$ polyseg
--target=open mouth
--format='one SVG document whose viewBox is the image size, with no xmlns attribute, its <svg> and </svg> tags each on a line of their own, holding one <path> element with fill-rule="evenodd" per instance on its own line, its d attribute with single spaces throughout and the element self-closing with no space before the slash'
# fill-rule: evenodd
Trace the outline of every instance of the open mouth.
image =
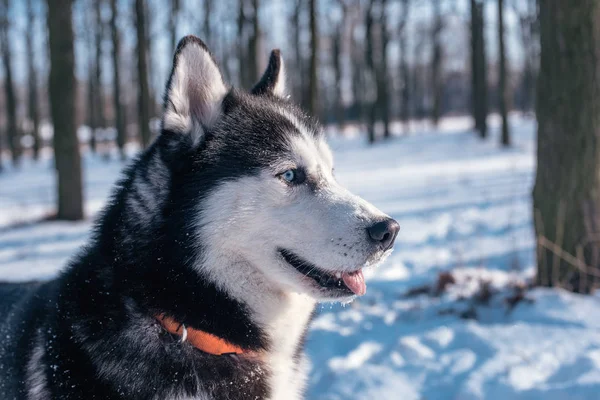
<svg viewBox="0 0 600 400">
<path fill-rule="evenodd" d="M 300 273 L 306 277 L 312 279 L 320 288 L 336 294 L 340 296 L 355 295 L 363 296 L 366 292 L 366 285 L 364 280 L 364 276 L 361 270 L 350 272 L 336 272 L 338 273 L 327 272 L 319 268 L 315 265 L 303 259 L 289 251 L 284 249 L 279 249 L 280 253 L 287 263 L 296 269 Z"/>
</svg>

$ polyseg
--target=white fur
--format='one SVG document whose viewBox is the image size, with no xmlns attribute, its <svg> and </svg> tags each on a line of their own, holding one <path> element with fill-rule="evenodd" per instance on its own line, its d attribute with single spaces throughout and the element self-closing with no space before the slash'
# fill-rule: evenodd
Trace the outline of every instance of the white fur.
<svg viewBox="0 0 600 400">
<path fill-rule="evenodd" d="M 280 55 L 280 67 L 278 75 L 275 80 L 275 84 L 273 88 L 273 95 L 283 98 L 287 98 L 288 97 L 286 89 L 286 76 L 285 65 L 283 60 Z"/>
<path fill-rule="evenodd" d="M 26 374 L 27 400 L 42 400 L 49 399 L 49 394 L 47 391 L 47 384 L 44 369 L 46 365 L 42 362 L 45 352 L 45 341 L 41 332 L 37 332 L 35 336 L 35 344 L 31 355 L 27 363 Z"/>
<path fill-rule="evenodd" d="M 258 176 L 245 177 L 223 183 L 211 192 L 195 220 L 200 242 L 205 244 L 203 258 L 197 267 L 222 289 L 235 298 L 247 304 L 256 323 L 265 329 L 274 345 L 267 356 L 272 375 L 271 385 L 274 400 L 300 398 L 306 379 L 304 366 L 297 370 L 293 368 L 293 356 L 317 300 L 328 300 L 327 296 L 322 293 L 283 260 L 277 251 L 278 247 L 286 248 L 321 268 L 332 272 L 351 271 L 376 262 L 386 254 L 375 250 L 367 240 L 366 227 L 386 216 L 373 206 L 341 187 L 333 178 L 331 152 L 323 141 L 310 135 L 290 135 L 289 154 L 283 154 L 280 161 Z M 287 168 L 303 167 L 310 176 L 319 177 L 319 190 L 315 193 L 305 186 L 291 188 L 276 177 Z"/>
<path fill-rule="evenodd" d="M 171 78 L 170 85 L 167 91 L 168 100 L 163 118 L 163 127 L 173 132 L 184 134 L 192 134 L 195 140 L 201 140 L 203 133 L 203 127 L 212 125 L 220 113 L 220 104 L 227 91 L 218 67 L 213 60 L 208 52 L 196 43 L 192 42 L 182 48 L 177 58 L 177 62 Z"/>
</svg>

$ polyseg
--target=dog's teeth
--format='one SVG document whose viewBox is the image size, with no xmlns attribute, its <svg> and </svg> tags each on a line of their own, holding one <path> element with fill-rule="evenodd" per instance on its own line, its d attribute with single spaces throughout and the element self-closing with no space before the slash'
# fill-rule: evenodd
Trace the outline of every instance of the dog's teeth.
<svg viewBox="0 0 600 400">
<path fill-rule="evenodd" d="M 340 279 L 342 275 L 340 272 L 337 272 L 335 275 L 337 279 Z"/>
</svg>

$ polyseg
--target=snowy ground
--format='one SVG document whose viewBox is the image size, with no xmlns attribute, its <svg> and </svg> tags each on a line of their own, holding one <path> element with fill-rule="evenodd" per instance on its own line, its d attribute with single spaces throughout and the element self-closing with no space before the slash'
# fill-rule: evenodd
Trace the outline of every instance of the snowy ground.
<svg viewBox="0 0 600 400">
<path fill-rule="evenodd" d="M 396 218 L 402 226 L 395 252 L 381 268 L 368 272 L 368 295 L 347 306 L 322 306 L 309 335 L 308 349 L 313 366 L 309 384 L 309 398 L 314 399 L 580 399 L 597 399 L 600 392 L 600 298 L 579 296 L 563 292 L 537 289 L 527 293 L 528 299 L 509 311 L 506 302 L 512 287 L 533 275 L 534 249 L 530 199 L 534 166 L 534 121 L 516 117 L 511 120 L 516 145 L 510 150 L 499 149 L 496 129 L 489 140 L 482 143 L 468 128 L 468 120 L 459 118 L 445 121 L 439 133 L 426 130 L 367 148 L 362 138 L 330 138 L 336 158 L 336 174 L 342 183 Z M 73 223 L 30 223 L 52 212 L 54 182 L 50 158 L 36 165 L 28 162 L 19 170 L 0 174 L 0 280 L 49 279 L 86 240 L 91 222 Z M 102 205 L 122 166 L 117 160 L 109 163 L 89 156 L 84 158 L 87 214 L 92 216 Z M 439 295 L 405 296 L 412 289 L 436 282 L 443 271 L 452 271 L 455 282 Z M 487 303 L 480 299 L 482 282 L 488 282 L 494 294 Z"/>
</svg>

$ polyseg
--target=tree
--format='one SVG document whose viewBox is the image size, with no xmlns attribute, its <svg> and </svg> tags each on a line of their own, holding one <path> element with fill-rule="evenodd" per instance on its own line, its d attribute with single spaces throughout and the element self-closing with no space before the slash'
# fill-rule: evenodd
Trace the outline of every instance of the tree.
<svg viewBox="0 0 600 400">
<path fill-rule="evenodd" d="M 502 122 L 501 144 L 504 146 L 510 146 L 510 139 L 508 123 L 507 110 L 508 97 L 507 86 L 507 74 L 505 50 L 505 44 L 504 35 L 505 31 L 504 26 L 504 0 L 497 0 L 498 8 L 498 27 L 499 49 L 499 106 Z"/>
<path fill-rule="evenodd" d="M 34 35 L 36 20 L 33 3 L 33 0 L 27 0 L 27 18 L 29 26 L 26 35 L 27 60 L 28 80 L 28 115 L 31 122 L 31 133 L 33 140 L 33 156 L 36 161 L 38 159 L 41 142 L 39 131 L 38 87 L 37 70 L 35 64 L 36 57 L 33 47 Z"/>
<path fill-rule="evenodd" d="M 242 87 L 248 87 L 253 84 L 248 77 L 248 73 L 246 68 L 243 67 L 246 65 L 247 56 L 247 52 L 244 33 L 245 33 L 246 18 L 245 11 L 245 0 L 238 0 L 237 30 L 238 63 L 239 67 L 239 85 Z"/>
<path fill-rule="evenodd" d="M 539 12 L 541 44 L 540 82 L 537 99 L 538 137 L 537 152 L 537 171 L 533 197 L 533 204 L 539 249 L 537 263 L 537 283 L 547 286 L 566 285 L 583 292 L 588 292 L 598 285 L 589 277 L 600 272 L 600 244 L 598 240 L 600 228 L 600 143 L 598 134 L 600 125 L 600 82 L 597 78 L 600 65 L 600 33 L 596 22 L 600 20 L 600 1 L 575 2 L 540 0 Z M 559 258 L 554 252 L 547 251 L 541 236 L 545 236 L 563 250 L 563 258 Z M 566 252 L 572 256 L 569 264 L 564 259 Z M 579 256 L 576 263 L 572 259 Z"/>
<path fill-rule="evenodd" d="M 97 130 L 101 125 L 100 121 L 101 119 L 100 115 L 102 106 L 101 85 L 101 59 L 102 55 L 101 50 L 102 33 L 101 32 L 100 1 L 93 0 L 87 4 L 91 7 L 86 8 L 84 17 L 86 22 L 86 36 L 88 52 L 88 67 L 87 110 L 87 123 L 90 129 L 90 149 L 94 154 L 96 151 L 96 140 Z"/>
<path fill-rule="evenodd" d="M 104 98 L 102 80 L 102 61 L 103 57 L 102 50 L 102 45 L 104 38 L 104 23 L 102 19 L 101 6 L 104 1 L 98 0 L 94 0 L 95 22 L 95 41 L 96 51 L 95 60 L 96 64 L 94 69 L 95 75 L 94 79 L 95 85 L 93 106 L 95 110 L 95 114 L 97 118 L 96 122 L 97 128 L 104 128 L 106 124 L 106 120 L 104 112 Z M 92 133 L 92 147 L 95 152 L 96 145 L 96 135 Z"/>
<path fill-rule="evenodd" d="M 476 0 L 470 0 L 471 20 L 471 59 L 472 97 L 471 101 L 473 117 L 475 122 L 475 128 L 483 139 L 487 136 L 487 118 L 488 110 L 487 87 L 487 63 L 485 53 L 484 20 L 484 3 Z"/>
<path fill-rule="evenodd" d="M 121 103 L 120 76 L 120 35 L 117 24 L 118 13 L 117 0 L 110 0 L 111 12 L 110 26 L 112 42 L 112 55 L 113 77 L 113 104 L 115 119 L 115 126 L 117 133 L 117 144 L 123 161 L 125 158 L 124 146 L 126 142 L 126 138 L 125 117 L 123 108 Z"/>
<path fill-rule="evenodd" d="M 140 134 L 141 143 L 143 148 L 148 147 L 151 138 L 150 129 L 150 100 L 148 76 L 147 39 L 145 4 L 145 0 L 135 0 L 136 27 L 137 47 L 138 96 L 138 127 Z"/>
<path fill-rule="evenodd" d="M 389 128 L 390 124 L 390 107 L 389 82 L 387 49 L 389 42 L 389 35 L 387 23 L 387 0 L 380 0 L 379 37 L 380 41 L 379 46 L 379 57 L 376 77 L 378 89 L 378 94 L 377 101 L 379 110 L 381 114 L 383 125 L 383 134 L 384 138 L 388 138 L 392 135 Z"/>
<path fill-rule="evenodd" d="M 309 76 L 309 87 L 308 104 L 309 112 L 316 116 L 319 112 L 318 105 L 318 76 L 317 71 L 319 59 L 318 60 L 319 44 L 319 36 L 317 22 L 318 17 L 317 12 L 316 0 L 309 0 L 310 35 L 310 53 Z"/>
<path fill-rule="evenodd" d="M 18 165 L 21 153 L 20 138 L 17 121 L 16 108 L 17 106 L 13 80 L 12 59 L 11 49 L 10 45 L 11 41 L 9 36 L 10 26 L 10 20 L 8 16 L 8 11 L 10 7 L 9 0 L 2 0 L 0 13 L 1 17 L 0 26 L 0 41 L 1 53 L 4 70 L 5 82 L 4 81 L 7 120 L 7 136 L 9 147 L 11 151 L 12 159 L 14 166 Z"/>
<path fill-rule="evenodd" d="M 213 45 L 212 41 L 211 22 L 212 15 L 212 11 L 214 7 L 214 0 L 204 0 L 205 10 L 204 9 L 203 30 L 204 40 L 209 46 Z"/>
<path fill-rule="evenodd" d="M 513 3 L 513 7 L 519 19 L 519 29 L 521 42 L 523 49 L 523 69 L 518 100 L 520 109 L 526 112 L 532 112 L 535 105 L 535 91 L 537 75 L 537 68 L 539 61 L 537 51 L 537 45 L 539 42 L 537 12 L 537 0 L 526 0 L 523 8 L 523 0 L 515 1 Z"/>
<path fill-rule="evenodd" d="M 373 83 L 376 70 L 374 59 L 374 40 L 373 36 L 374 24 L 373 11 L 375 0 L 369 0 L 368 6 L 366 11 L 365 28 L 366 36 L 365 57 L 366 65 L 365 74 L 368 78 L 366 85 L 367 87 Z M 367 122 L 367 128 L 368 140 L 371 145 L 376 141 L 375 122 L 376 124 L 376 94 L 370 93 L 366 112 Z M 375 91 L 379 88 L 375 87 Z"/>
<path fill-rule="evenodd" d="M 342 2 L 343 15 L 342 19 L 335 27 L 332 36 L 332 57 L 335 79 L 335 92 L 334 111 L 336 123 L 341 127 L 344 120 L 344 111 L 342 97 L 343 99 L 342 90 L 342 49 L 343 35 L 345 23 L 345 14 L 346 14 L 344 5 Z"/>
<path fill-rule="evenodd" d="M 408 63 L 408 52 L 406 27 L 408 22 L 410 6 L 410 0 L 402 0 L 402 15 L 398 25 L 398 32 L 400 52 L 400 75 L 402 84 L 401 89 L 401 114 L 400 116 L 404 126 L 405 133 L 408 133 L 409 129 L 410 111 L 410 73 Z"/>
<path fill-rule="evenodd" d="M 171 43 L 171 49 L 172 49 L 171 53 L 174 54 L 177 45 L 178 39 L 177 33 L 178 17 L 180 10 L 180 0 L 171 0 L 171 12 L 169 22 L 169 27 Z"/>
<path fill-rule="evenodd" d="M 434 14 L 434 19 L 432 31 L 432 48 L 431 71 L 431 79 L 433 103 L 432 108 L 432 121 L 435 126 L 437 126 L 439 122 L 441 112 L 442 86 L 442 79 L 441 75 L 442 71 L 442 52 L 441 35 L 444 25 L 441 10 L 441 0 L 433 0 Z"/>
<path fill-rule="evenodd" d="M 296 77 L 294 81 L 296 85 L 295 90 L 296 99 L 299 104 L 306 106 L 307 102 L 305 94 L 304 75 L 305 70 L 304 65 L 304 60 L 302 55 L 301 36 L 302 32 L 300 24 L 300 20 L 304 6 L 304 0 L 295 0 L 290 21 L 291 23 L 292 45 L 295 51 L 294 60 L 293 71 Z"/>
<path fill-rule="evenodd" d="M 65 220 L 79 220 L 83 218 L 83 194 L 79 145 L 76 133 L 75 114 L 75 96 L 76 84 L 74 71 L 75 67 L 72 20 L 72 0 L 48 0 L 48 11 L 47 15 L 50 62 L 49 93 L 54 131 L 53 141 L 54 147 L 55 164 L 58 176 L 58 193 L 57 218 Z"/>
<path fill-rule="evenodd" d="M 342 87 L 343 73 L 342 69 L 343 59 L 343 43 L 345 38 L 346 28 L 348 24 L 349 8 L 349 4 L 343 0 L 339 0 L 338 3 L 342 13 L 341 19 L 335 26 L 332 36 L 332 43 L 333 51 L 332 58 L 335 76 L 335 118 L 336 122 L 340 127 L 344 124 L 345 118 L 345 113 L 343 101 L 343 92 Z"/>
<path fill-rule="evenodd" d="M 248 44 L 249 53 L 248 57 L 249 77 L 249 85 L 253 85 L 260 77 L 259 74 L 261 73 L 260 62 L 262 58 L 259 52 L 259 45 L 261 34 L 259 20 L 259 0 L 252 0 L 252 11 L 251 24 L 252 30 Z"/>
</svg>

